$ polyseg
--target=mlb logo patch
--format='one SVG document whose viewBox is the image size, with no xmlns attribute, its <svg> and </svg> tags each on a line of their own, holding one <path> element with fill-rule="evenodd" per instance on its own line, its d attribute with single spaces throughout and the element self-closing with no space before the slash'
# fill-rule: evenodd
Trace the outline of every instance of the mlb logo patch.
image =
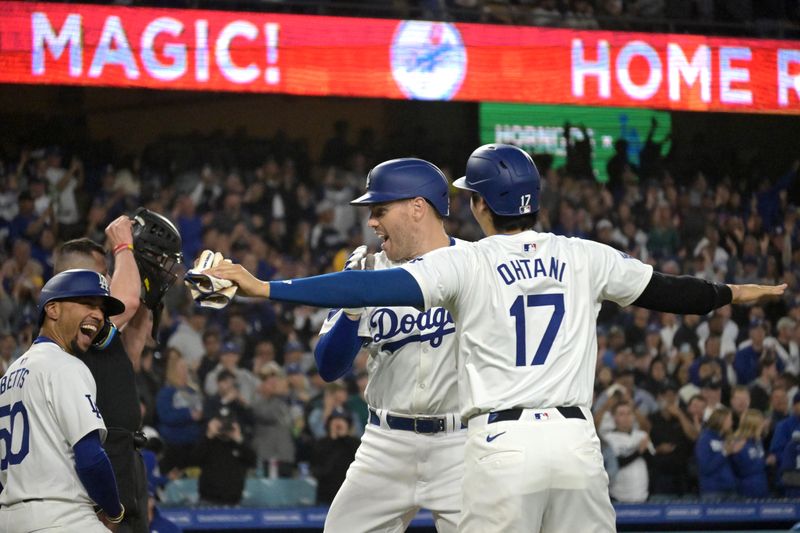
<svg viewBox="0 0 800 533">
<path fill-rule="evenodd" d="M 545 412 L 543 413 L 534 413 L 534 416 L 535 420 L 540 421 L 545 421 L 549 420 L 549 414 Z"/>
<path fill-rule="evenodd" d="M 523 245 L 523 248 L 524 252 L 535 252 L 538 246 L 534 243 L 527 243 Z"/>
</svg>

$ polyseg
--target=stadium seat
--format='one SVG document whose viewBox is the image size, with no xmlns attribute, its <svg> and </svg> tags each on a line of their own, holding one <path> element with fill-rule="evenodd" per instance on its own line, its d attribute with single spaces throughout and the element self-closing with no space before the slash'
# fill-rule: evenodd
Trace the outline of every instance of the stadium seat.
<svg viewBox="0 0 800 533">
<path fill-rule="evenodd" d="M 198 478 L 186 478 L 184 479 L 177 479 L 170 482 L 164 488 L 162 505 L 167 506 L 196 505 L 199 499 L 198 492 Z"/>
<path fill-rule="evenodd" d="M 316 481 L 309 479 L 280 479 L 258 478 L 248 478 L 246 484 L 241 504 L 245 506 L 256 507 L 285 507 L 314 505 L 316 498 Z"/>
</svg>

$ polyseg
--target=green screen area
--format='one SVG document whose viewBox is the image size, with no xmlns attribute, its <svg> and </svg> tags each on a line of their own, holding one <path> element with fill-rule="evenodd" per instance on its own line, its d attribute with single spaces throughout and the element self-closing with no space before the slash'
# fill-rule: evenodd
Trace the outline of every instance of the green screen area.
<svg viewBox="0 0 800 533">
<path fill-rule="evenodd" d="M 601 107 L 564 106 L 482 103 L 480 107 L 480 134 L 482 143 L 502 143 L 516 145 L 534 154 L 547 153 L 554 155 L 554 167 L 558 168 L 566 162 L 566 142 L 563 135 L 565 123 L 570 123 L 570 136 L 576 140 L 583 140 L 583 135 L 580 126 L 585 126 L 593 148 L 593 167 L 596 179 L 602 182 L 607 181 L 606 163 L 614 154 L 614 141 L 624 137 L 629 143 L 628 154 L 631 161 L 638 165 L 639 153 L 647 138 L 654 117 L 658 121 L 653 140 L 660 143 L 671 130 L 671 118 L 668 112 L 640 109 Z M 667 153 L 669 146 L 668 142 L 662 147 L 662 153 Z"/>
</svg>

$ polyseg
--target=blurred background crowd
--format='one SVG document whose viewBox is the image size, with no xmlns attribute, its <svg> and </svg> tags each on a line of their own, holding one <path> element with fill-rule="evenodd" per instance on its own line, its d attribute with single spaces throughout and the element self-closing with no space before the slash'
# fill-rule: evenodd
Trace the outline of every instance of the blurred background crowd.
<svg viewBox="0 0 800 533">
<path fill-rule="evenodd" d="M 764 175 L 757 155 L 745 162 L 705 150 L 701 141 L 682 152 L 675 142 L 668 154 L 651 133 L 638 155 L 621 139 L 607 165 L 609 182 L 598 183 L 591 174 L 592 146 L 572 146 L 565 165 L 554 169 L 550 155 L 533 155 L 544 178 L 538 230 L 595 239 L 672 274 L 686 274 L 720 282 L 790 284 L 785 299 L 747 308 L 723 308 L 706 317 L 670 315 L 606 304 L 599 315 L 595 417 L 603 442 L 614 499 L 635 502 L 660 496 L 759 497 L 792 493 L 800 466 L 800 343 L 798 161 L 779 176 Z M 364 241 L 376 249 L 377 239 L 365 225 L 366 213 L 347 204 L 363 189 L 366 172 L 392 149 L 365 131 L 351 133 L 347 121 L 338 121 L 317 159 L 311 159 L 304 139 L 193 136 L 155 143 L 134 159 L 86 166 L 80 149 L 32 146 L 4 155 L 0 169 L 0 240 L 3 260 L 0 290 L 0 371 L 27 349 L 35 332 L 37 290 L 52 273 L 54 247 L 62 241 L 84 235 L 102 242 L 104 229 L 111 220 L 142 205 L 171 217 L 181 232 L 185 259 L 189 266 L 203 248 L 218 250 L 264 279 L 281 279 L 339 270 L 350 251 Z M 138 377 L 142 405 L 164 476 L 173 478 L 201 473 L 200 494 L 205 502 L 238 503 L 246 475 L 317 477 L 320 503 L 329 502 L 341 481 L 367 422 L 365 352 L 360 355 L 347 379 L 326 385 L 315 370 L 313 350 L 326 310 L 239 298 L 221 312 L 196 307 L 180 281 L 168 292 L 158 342 L 146 347 Z M 469 211 L 468 198 L 453 192 L 447 231 L 469 241 L 481 237 Z"/>
</svg>

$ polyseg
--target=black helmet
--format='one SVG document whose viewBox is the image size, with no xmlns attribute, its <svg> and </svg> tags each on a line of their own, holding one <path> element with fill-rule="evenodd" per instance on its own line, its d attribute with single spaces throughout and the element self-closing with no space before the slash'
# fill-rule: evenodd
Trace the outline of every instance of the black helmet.
<svg viewBox="0 0 800 533">
<path fill-rule="evenodd" d="M 147 307 L 153 310 L 158 309 L 165 294 L 177 278 L 176 267 L 183 262 L 182 251 L 182 239 L 175 225 L 165 217 L 140 206 L 133 216 L 133 252 L 140 274 L 144 294 L 143 299 Z"/>
</svg>

